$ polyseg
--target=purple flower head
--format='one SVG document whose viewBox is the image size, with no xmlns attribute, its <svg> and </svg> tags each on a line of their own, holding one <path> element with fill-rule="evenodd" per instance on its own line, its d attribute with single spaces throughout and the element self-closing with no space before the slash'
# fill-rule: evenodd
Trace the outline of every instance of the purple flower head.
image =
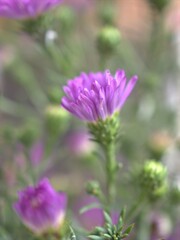
<svg viewBox="0 0 180 240">
<path fill-rule="evenodd" d="M 62 106 L 71 113 L 77 117 L 83 120 L 90 122 L 101 120 L 105 120 L 109 116 L 113 115 L 113 114 L 121 109 L 136 84 L 138 77 L 134 75 L 126 85 L 127 79 L 124 70 L 117 70 L 115 76 L 112 76 L 109 70 L 104 71 L 106 72 L 88 73 L 90 74 L 83 73 L 79 76 L 74 78 L 73 80 L 69 80 L 67 86 L 64 86 L 64 91 L 66 94 L 66 96 L 62 98 Z"/>
<path fill-rule="evenodd" d="M 3 17 L 17 19 L 25 19 L 37 17 L 40 14 L 56 6 L 62 2 L 62 0 L 0 0 L 0 16 Z"/>
<path fill-rule="evenodd" d="M 43 179 L 34 187 L 30 186 L 23 190 L 19 192 L 19 199 L 13 206 L 16 212 L 19 216 L 24 224 L 31 230 L 36 234 L 39 235 L 50 230 L 54 230 L 60 227 L 64 220 L 66 208 L 67 201 L 66 194 L 61 192 L 61 193 L 56 192 L 52 187 L 47 179 Z"/>
</svg>

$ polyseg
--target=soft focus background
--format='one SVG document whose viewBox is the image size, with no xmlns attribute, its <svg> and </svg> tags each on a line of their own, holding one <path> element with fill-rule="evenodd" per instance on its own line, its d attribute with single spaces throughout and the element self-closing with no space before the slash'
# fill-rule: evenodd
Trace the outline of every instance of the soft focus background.
<svg viewBox="0 0 180 240">
<path fill-rule="evenodd" d="M 85 124 L 76 119 L 60 107 L 61 98 L 63 94 L 62 88 L 66 81 L 82 72 L 101 71 L 109 68 L 113 74 L 117 68 L 124 69 L 129 78 L 136 73 L 139 77 L 139 81 L 121 114 L 121 136 L 117 151 L 117 159 L 124 164 L 124 171 L 118 178 L 119 184 L 119 198 L 114 209 L 118 209 L 133 202 L 137 195 L 135 177 L 139 167 L 147 159 L 154 159 L 163 163 L 168 167 L 169 190 L 166 196 L 160 201 L 142 206 L 141 212 L 136 220 L 136 227 L 131 239 L 144 240 L 157 240 L 163 237 L 169 240 L 179 240 L 180 216 L 180 70 L 180 0 L 65 0 L 63 5 L 47 13 L 47 21 L 40 26 L 30 28 L 26 25 L 14 20 L 0 19 L 0 236 L 0 240 L 24 239 L 28 234 L 21 224 L 12 208 L 12 203 L 17 199 L 17 191 L 45 176 L 49 177 L 55 189 L 67 191 L 69 198 L 69 216 L 80 226 L 77 207 L 85 195 L 85 181 L 92 179 L 96 179 L 103 183 L 104 177 L 101 161 L 101 154 L 94 143 L 89 140 L 89 136 Z"/>
</svg>

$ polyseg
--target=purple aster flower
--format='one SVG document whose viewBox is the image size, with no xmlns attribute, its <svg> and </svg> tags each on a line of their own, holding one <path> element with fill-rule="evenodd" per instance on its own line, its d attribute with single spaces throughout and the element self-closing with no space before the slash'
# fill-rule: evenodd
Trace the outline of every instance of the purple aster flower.
<svg viewBox="0 0 180 240">
<path fill-rule="evenodd" d="M 16 212 L 19 216 L 24 224 L 31 230 L 36 234 L 39 235 L 48 231 L 58 229 L 62 224 L 64 220 L 66 208 L 67 201 L 66 194 L 61 192 L 61 193 L 55 191 L 52 187 L 47 179 L 42 179 L 36 187 L 30 186 L 23 190 L 19 192 L 19 199 L 13 206 Z"/>
<path fill-rule="evenodd" d="M 62 0 L 0 0 L 0 16 L 3 17 L 17 19 L 24 19 L 37 17 L 40 14 L 56 6 L 62 2 Z"/>
<path fill-rule="evenodd" d="M 90 122 L 101 120 L 105 120 L 109 116 L 113 115 L 115 112 L 120 111 L 134 87 L 136 83 L 138 78 L 137 76 L 133 76 L 126 85 L 127 79 L 124 70 L 117 70 L 114 78 L 108 69 L 103 73 L 101 72 L 85 74 L 87 73 L 81 73 L 81 75 L 76 77 L 72 80 L 69 80 L 67 86 L 64 86 L 64 91 L 66 94 L 66 96 L 62 98 L 62 106 L 71 113 L 77 117 L 83 120 Z"/>
</svg>

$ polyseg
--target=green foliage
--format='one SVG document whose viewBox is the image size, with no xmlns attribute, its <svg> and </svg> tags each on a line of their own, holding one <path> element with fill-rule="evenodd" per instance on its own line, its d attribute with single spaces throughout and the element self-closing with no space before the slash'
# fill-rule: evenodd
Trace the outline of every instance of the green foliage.
<svg viewBox="0 0 180 240">
<path fill-rule="evenodd" d="M 117 225 L 114 225 L 112 222 L 111 216 L 106 212 L 104 212 L 105 223 L 104 227 L 96 227 L 94 231 L 88 237 L 93 240 L 115 240 L 119 240 L 126 239 L 132 231 L 134 224 L 132 224 L 128 226 L 125 227 L 124 219 L 125 217 L 125 209 L 123 209 L 119 217 L 119 219 Z"/>
<path fill-rule="evenodd" d="M 116 113 L 111 117 L 109 117 L 103 121 L 104 120 L 99 120 L 95 123 L 88 123 L 89 132 L 91 133 L 93 137 L 92 140 L 97 142 L 101 145 L 106 148 L 111 144 L 116 142 L 118 137 L 119 137 L 120 131 L 120 126 L 118 113 Z"/>
</svg>

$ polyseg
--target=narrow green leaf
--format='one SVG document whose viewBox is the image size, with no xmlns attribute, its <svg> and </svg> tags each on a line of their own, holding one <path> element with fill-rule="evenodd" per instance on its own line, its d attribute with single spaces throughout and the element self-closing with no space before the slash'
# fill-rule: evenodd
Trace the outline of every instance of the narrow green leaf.
<svg viewBox="0 0 180 240">
<path fill-rule="evenodd" d="M 134 224 L 132 224 L 126 228 L 123 233 L 124 234 L 128 234 L 129 236 L 129 234 L 132 230 L 134 226 Z"/>
<path fill-rule="evenodd" d="M 107 234 L 102 235 L 107 238 L 111 239 L 111 236 L 108 234 Z"/>
<path fill-rule="evenodd" d="M 91 204 L 90 204 L 80 209 L 80 214 L 82 214 L 89 210 L 93 209 L 94 208 L 100 208 L 100 205 L 97 203 L 93 203 Z"/>
<path fill-rule="evenodd" d="M 112 224 L 112 220 L 108 213 L 104 211 L 105 222 L 110 224 L 111 226 Z"/>
<path fill-rule="evenodd" d="M 103 240 L 103 238 L 99 236 L 93 235 L 89 235 L 88 238 L 94 240 Z"/>
<path fill-rule="evenodd" d="M 95 227 L 95 230 L 99 232 L 102 232 L 100 233 L 107 231 L 102 227 Z"/>
<path fill-rule="evenodd" d="M 121 212 L 119 220 L 121 217 L 122 219 L 123 222 L 126 214 L 126 208 L 124 206 Z"/>
</svg>

